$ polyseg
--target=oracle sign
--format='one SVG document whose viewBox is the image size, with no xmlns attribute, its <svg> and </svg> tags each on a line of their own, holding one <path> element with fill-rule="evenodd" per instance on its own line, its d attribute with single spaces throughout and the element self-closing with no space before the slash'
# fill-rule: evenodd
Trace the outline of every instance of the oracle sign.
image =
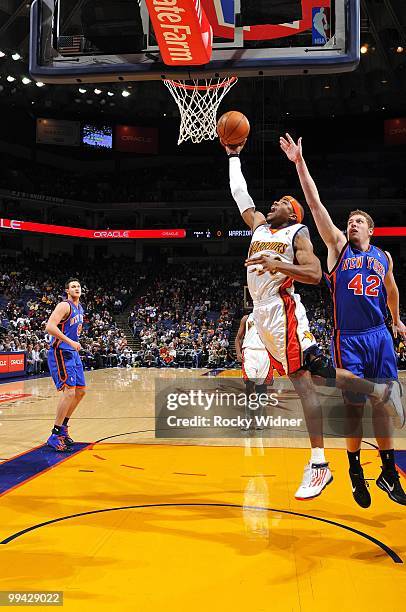
<svg viewBox="0 0 406 612">
<path fill-rule="evenodd" d="M 124 125 L 117 125 L 115 133 L 115 149 L 122 152 L 128 152 L 144 154 L 158 154 L 158 129 Z"/>
<path fill-rule="evenodd" d="M 388 146 L 406 144 L 406 117 L 403 118 L 399 118 L 389 119 L 384 121 L 384 135 L 385 145 L 390 145 Z"/>
<path fill-rule="evenodd" d="M 102 230 L 94 230 L 38 223 L 26 221 L 4 219 L 0 219 L 0 229 L 25 231 L 32 232 L 67 236 L 90 239 L 139 239 L 186 238 L 186 229 L 159 229 L 149 230 L 151 229 L 139 230 L 132 229 L 126 230 L 112 230 L 108 229 Z"/>
<path fill-rule="evenodd" d="M 0 353 L 0 378 L 11 377 L 15 375 L 24 375 L 26 366 L 26 358 L 24 352 L 13 352 L 11 353 Z"/>
<path fill-rule="evenodd" d="M 6 229 L 21 230 L 22 228 L 22 223 L 24 222 L 17 220 L 12 220 L 0 218 L 0 228 Z"/>
<path fill-rule="evenodd" d="M 94 231 L 93 236 L 93 238 L 129 238 L 129 232 L 127 231 L 113 230 L 104 230 L 100 231 Z"/>
</svg>

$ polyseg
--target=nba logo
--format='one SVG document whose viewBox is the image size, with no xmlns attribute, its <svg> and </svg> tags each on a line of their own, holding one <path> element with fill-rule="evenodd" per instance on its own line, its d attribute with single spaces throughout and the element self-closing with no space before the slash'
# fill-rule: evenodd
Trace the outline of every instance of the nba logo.
<svg viewBox="0 0 406 612">
<path fill-rule="evenodd" d="M 330 7 L 312 7 L 312 44 L 321 46 L 326 44 L 330 37 Z"/>
</svg>

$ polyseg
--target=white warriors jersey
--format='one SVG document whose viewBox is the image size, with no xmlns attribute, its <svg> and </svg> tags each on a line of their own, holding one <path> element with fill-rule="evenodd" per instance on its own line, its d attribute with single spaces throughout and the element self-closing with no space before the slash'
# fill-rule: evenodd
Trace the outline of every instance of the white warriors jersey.
<svg viewBox="0 0 406 612">
<path fill-rule="evenodd" d="M 265 254 L 273 258 L 290 264 L 294 263 L 295 255 L 293 246 L 296 234 L 301 230 L 308 236 L 308 231 L 306 226 L 297 223 L 277 230 L 271 228 L 269 224 L 260 225 L 253 233 L 251 241 L 248 257 L 253 257 Z M 279 295 L 280 288 L 289 280 L 288 276 L 280 272 L 273 274 L 266 272 L 262 275 L 258 276 L 255 271 L 255 266 L 249 266 L 247 269 L 247 283 L 254 305 L 259 305 L 269 303 L 275 296 Z"/>
<path fill-rule="evenodd" d="M 264 345 L 259 336 L 252 313 L 248 317 L 245 323 L 245 333 L 242 346 L 243 349 L 247 349 L 266 350 Z"/>
</svg>

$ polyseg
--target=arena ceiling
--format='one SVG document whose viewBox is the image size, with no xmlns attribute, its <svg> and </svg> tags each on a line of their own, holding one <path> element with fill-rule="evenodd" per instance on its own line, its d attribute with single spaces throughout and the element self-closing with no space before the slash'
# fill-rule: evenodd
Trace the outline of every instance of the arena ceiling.
<svg viewBox="0 0 406 612">
<path fill-rule="evenodd" d="M 392 114 L 405 111 L 406 94 L 406 0 L 361 0 L 361 43 L 363 47 L 360 67 L 353 73 L 333 76 L 270 77 L 263 79 L 241 79 L 230 95 L 232 104 L 248 113 L 266 112 L 267 117 L 276 118 L 283 114 L 301 117 L 352 114 L 386 111 Z M 72 85 L 47 85 L 39 87 L 29 79 L 27 55 L 28 51 L 30 2 L 17 0 L 0 0 L 0 104 L 20 108 L 30 108 L 33 112 L 56 111 L 66 113 L 99 113 L 130 116 L 144 116 L 149 117 L 178 114 L 165 88 L 158 82 L 139 83 L 85 86 L 80 89 Z M 130 95 L 122 96 L 124 88 Z"/>
</svg>

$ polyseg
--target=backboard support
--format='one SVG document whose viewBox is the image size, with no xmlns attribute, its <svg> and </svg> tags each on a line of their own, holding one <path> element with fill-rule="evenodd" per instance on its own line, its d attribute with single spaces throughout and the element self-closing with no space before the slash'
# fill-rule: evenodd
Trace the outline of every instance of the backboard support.
<svg viewBox="0 0 406 612">
<path fill-rule="evenodd" d="M 290 22 L 269 24 L 264 23 L 245 25 L 242 21 L 242 3 L 252 0 L 200 0 L 212 27 L 214 36 L 211 61 L 206 65 L 193 67 L 167 66 L 163 63 L 151 24 L 145 0 L 41 0 L 34 0 L 31 6 L 30 51 L 30 72 L 33 78 L 46 83 L 75 83 L 200 78 L 234 75 L 242 77 L 256 77 L 264 75 L 319 74 L 346 72 L 355 69 L 359 61 L 360 39 L 360 0 L 291 0 L 300 5 L 300 18 Z"/>
</svg>

